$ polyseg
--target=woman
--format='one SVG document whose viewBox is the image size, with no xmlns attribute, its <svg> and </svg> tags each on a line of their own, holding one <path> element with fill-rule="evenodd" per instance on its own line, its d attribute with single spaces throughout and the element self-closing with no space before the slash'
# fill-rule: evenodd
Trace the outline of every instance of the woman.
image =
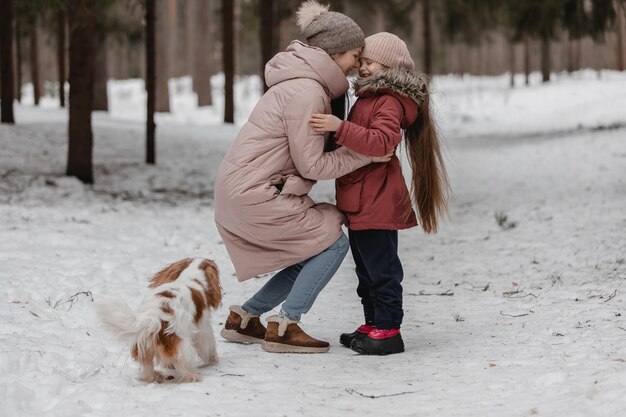
<svg viewBox="0 0 626 417">
<path fill-rule="evenodd" d="M 348 250 L 348 241 L 340 228 L 344 218 L 332 204 L 315 204 L 308 194 L 316 180 L 337 178 L 372 162 L 386 162 L 388 157 L 374 159 L 343 148 L 324 154 L 325 138 L 308 127 L 309 116 L 314 113 L 329 113 L 331 99 L 342 96 L 348 89 L 347 74 L 358 66 L 358 58 L 364 43 L 364 33 L 353 20 L 342 14 L 333 12 L 313 1 L 307 1 L 298 10 L 298 23 L 308 44 L 296 40 L 266 64 L 265 77 L 270 88 L 260 100 L 221 163 L 215 183 L 215 221 L 240 281 L 268 272 L 279 270 L 256 294 L 241 306 L 231 306 L 229 316 L 221 333 L 226 340 L 242 343 L 261 343 L 264 350 L 272 352 L 327 352 L 330 344 L 305 334 L 297 324 L 336 271 Z M 260 315 L 274 308 L 283 302 L 280 314 L 269 318 L 267 330 L 260 322 Z"/>
</svg>

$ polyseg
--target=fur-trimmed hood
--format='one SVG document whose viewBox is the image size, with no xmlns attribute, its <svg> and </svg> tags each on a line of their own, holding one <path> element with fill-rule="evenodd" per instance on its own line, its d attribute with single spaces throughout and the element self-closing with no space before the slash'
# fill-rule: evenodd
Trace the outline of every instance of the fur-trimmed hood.
<svg viewBox="0 0 626 417">
<path fill-rule="evenodd" d="M 411 105 L 408 102 L 417 104 L 417 110 L 422 110 L 425 98 L 428 93 L 428 79 L 425 74 L 414 71 L 407 70 L 402 67 L 394 67 L 377 74 L 364 78 L 357 79 L 354 83 L 355 95 L 358 97 L 368 97 L 385 94 L 391 94 L 399 98 L 405 110 L 405 114 L 409 115 L 412 111 L 406 107 Z"/>
</svg>

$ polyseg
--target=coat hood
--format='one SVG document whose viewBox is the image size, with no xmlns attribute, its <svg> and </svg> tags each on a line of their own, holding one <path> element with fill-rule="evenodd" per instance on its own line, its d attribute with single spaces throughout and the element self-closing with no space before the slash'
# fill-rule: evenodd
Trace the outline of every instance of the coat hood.
<svg viewBox="0 0 626 417">
<path fill-rule="evenodd" d="M 320 83 L 326 91 L 332 98 L 336 98 L 342 95 L 348 90 L 349 86 L 348 82 L 344 74 L 340 68 L 326 52 L 319 48 L 309 46 L 297 40 L 291 43 L 284 52 L 281 52 L 274 56 L 265 66 L 265 80 L 270 87 L 284 81 L 292 79 L 305 78 L 312 79 Z"/>
<path fill-rule="evenodd" d="M 359 97 L 367 97 L 384 94 L 390 94 L 394 96 L 399 100 L 403 107 L 405 115 L 405 119 L 403 122 L 403 128 L 405 128 L 416 120 L 418 111 L 423 107 L 425 98 L 428 93 L 428 79 L 426 75 L 422 73 L 407 70 L 402 67 L 394 67 L 387 70 L 371 76 L 357 79 L 354 83 L 355 94 Z"/>
</svg>

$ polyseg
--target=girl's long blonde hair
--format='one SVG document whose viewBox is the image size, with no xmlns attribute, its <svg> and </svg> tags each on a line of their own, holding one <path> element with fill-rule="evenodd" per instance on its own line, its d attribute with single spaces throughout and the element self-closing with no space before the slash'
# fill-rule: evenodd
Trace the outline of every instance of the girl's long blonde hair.
<svg viewBox="0 0 626 417">
<path fill-rule="evenodd" d="M 435 123 L 431 117 L 430 103 L 427 82 L 423 87 L 425 91 L 423 104 L 419 110 L 419 114 L 417 120 L 405 130 L 405 143 L 407 156 L 411 169 L 411 193 L 412 201 L 417 209 L 422 227 L 426 233 L 436 233 L 438 228 L 438 222 L 441 217 L 447 215 L 447 202 L 450 191 L 450 187 L 442 153 L 441 146 Z"/>
</svg>

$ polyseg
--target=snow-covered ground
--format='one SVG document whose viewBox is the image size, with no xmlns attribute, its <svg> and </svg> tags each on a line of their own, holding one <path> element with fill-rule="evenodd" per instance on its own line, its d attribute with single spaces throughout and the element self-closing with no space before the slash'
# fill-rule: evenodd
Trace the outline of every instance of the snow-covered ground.
<svg viewBox="0 0 626 417">
<path fill-rule="evenodd" d="M 16 107 L 17 125 L 0 127 L 0 417 L 61 416 L 454 416 L 623 416 L 626 405 L 626 325 L 624 306 L 626 267 L 626 73 L 586 72 L 557 76 L 551 85 L 540 85 L 534 76 L 531 87 L 509 90 L 507 77 L 437 77 L 433 87 L 438 119 L 447 145 L 448 167 L 454 191 L 449 220 L 435 236 L 425 236 L 418 228 L 400 233 L 405 274 L 405 320 L 402 331 L 408 351 L 388 357 L 362 357 L 338 345 L 338 335 L 359 325 L 362 317 L 350 255 L 301 324 L 310 334 L 331 341 L 331 352 L 321 355 L 278 355 L 263 352 L 260 347 L 229 344 L 217 337 L 221 362 L 214 368 L 203 368 L 204 381 L 192 384 L 141 384 L 134 379 L 138 367 L 130 360 L 129 349 L 103 332 L 94 315 L 94 300 L 117 296 L 135 307 L 145 292 L 148 277 L 166 264 L 190 255 L 214 258 L 221 268 L 225 305 L 213 315 L 216 334 L 227 315 L 227 305 L 242 302 L 266 281 L 262 279 L 238 283 L 213 222 L 212 185 L 218 163 L 238 129 L 221 123 L 220 78 L 215 78 L 215 107 L 196 109 L 187 79 L 171 80 L 173 114 L 158 114 L 157 166 L 145 166 L 141 83 L 135 80 L 109 83 L 111 112 L 94 114 L 96 184 L 90 187 L 64 175 L 67 149 L 67 113 L 49 99 L 36 109 L 27 104 Z M 238 123 L 243 122 L 258 98 L 258 78 L 245 78 L 237 87 Z M 317 199 L 332 201 L 332 182 L 323 182 L 314 191 Z"/>
</svg>

